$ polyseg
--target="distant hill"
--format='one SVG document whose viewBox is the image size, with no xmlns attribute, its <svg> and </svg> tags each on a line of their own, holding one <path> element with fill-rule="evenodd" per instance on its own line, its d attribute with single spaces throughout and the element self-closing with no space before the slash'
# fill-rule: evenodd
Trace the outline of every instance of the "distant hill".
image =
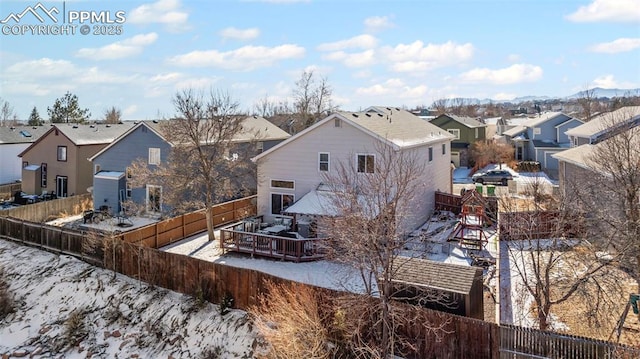
<svg viewBox="0 0 640 359">
<path fill-rule="evenodd" d="M 630 95 L 635 96 L 640 96 L 640 88 L 632 89 L 606 89 L 597 87 L 592 89 L 579 92 L 564 98 L 567 99 L 575 99 L 579 98 L 584 97 L 587 91 L 594 91 L 593 97 L 598 98 L 606 98 L 621 97 Z"/>
</svg>

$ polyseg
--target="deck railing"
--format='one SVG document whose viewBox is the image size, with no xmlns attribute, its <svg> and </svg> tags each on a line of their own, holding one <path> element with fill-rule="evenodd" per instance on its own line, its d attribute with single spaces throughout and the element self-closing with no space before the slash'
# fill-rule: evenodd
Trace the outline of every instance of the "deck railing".
<svg viewBox="0 0 640 359">
<path fill-rule="evenodd" d="M 326 253 L 325 244 L 328 239 L 324 238 L 291 238 L 275 235 L 245 231 L 242 225 L 237 224 L 220 230 L 220 240 L 221 246 L 224 251 L 228 251 L 239 252 L 297 262 L 318 260 L 324 258 Z"/>
</svg>

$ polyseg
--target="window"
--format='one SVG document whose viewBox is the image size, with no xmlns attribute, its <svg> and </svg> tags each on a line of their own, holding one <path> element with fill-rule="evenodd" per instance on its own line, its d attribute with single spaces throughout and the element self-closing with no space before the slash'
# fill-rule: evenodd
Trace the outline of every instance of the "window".
<svg viewBox="0 0 640 359">
<path fill-rule="evenodd" d="M 295 188 L 295 184 L 294 181 L 275 180 L 271 180 L 271 187 L 274 188 L 278 188 L 293 189 Z"/>
<path fill-rule="evenodd" d="M 127 182 L 126 185 L 126 198 L 129 199 L 132 197 L 132 184 L 129 182 Z"/>
<path fill-rule="evenodd" d="M 357 172 L 362 173 L 374 173 L 374 155 L 366 154 L 362 154 L 364 155 L 358 155 L 357 158 Z"/>
<path fill-rule="evenodd" d="M 541 128 L 539 127 L 534 127 L 533 130 L 533 134 L 536 135 L 540 135 L 541 133 Z"/>
<path fill-rule="evenodd" d="M 475 138 L 477 139 L 479 136 L 479 129 L 477 128 L 475 128 Z"/>
<path fill-rule="evenodd" d="M 132 172 L 131 168 L 127 167 L 126 170 L 126 177 L 127 179 L 131 179 L 132 177 Z"/>
<path fill-rule="evenodd" d="M 290 194 L 286 194 L 272 193 L 271 196 L 271 213 L 275 215 L 280 215 L 289 207 L 294 203 L 294 195 Z"/>
<path fill-rule="evenodd" d="M 456 140 L 460 139 L 460 130 L 458 129 L 448 129 L 447 131 L 453 135 L 455 135 L 454 136 Z"/>
<path fill-rule="evenodd" d="M 67 147 L 65 146 L 58 146 L 57 149 L 57 160 L 60 161 L 67 161 Z"/>
<path fill-rule="evenodd" d="M 28 166 L 29 165 L 28 161 L 23 161 L 22 163 L 22 167 L 24 168 Z"/>
<path fill-rule="evenodd" d="M 262 141 L 258 141 L 256 144 L 256 149 L 258 153 L 262 153 L 264 150 L 264 142 Z"/>
<path fill-rule="evenodd" d="M 445 155 L 446 153 L 446 144 L 442 144 L 442 154 Z"/>
<path fill-rule="evenodd" d="M 148 164 L 155 165 L 159 165 L 160 163 L 160 148 L 149 148 L 149 153 Z"/>
<path fill-rule="evenodd" d="M 430 147 L 428 149 L 428 160 L 429 162 L 433 161 L 433 149 L 434 148 Z"/>
<path fill-rule="evenodd" d="M 41 163 L 41 188 L 46 188 L 47 186 L 47 163 Z"/>
<path fill-rule="evenodd" d="M 97 164 L 95 165 L 94 166 L 94 174 L 98 173 L 99 171 L 100 173 L 101 167 L 99 164 Z"/>
<path fill-rule="evenodd" d="M 334 121 L 334 127 L 341 127 L 341 120 L 339 118 L 335 118 Z"/>
<path fill-rule="evenodd" d="M 329 171 L 329 153 L 319 153 L 319 171 L 324 171 L 322 172 Z"/>
</svg>

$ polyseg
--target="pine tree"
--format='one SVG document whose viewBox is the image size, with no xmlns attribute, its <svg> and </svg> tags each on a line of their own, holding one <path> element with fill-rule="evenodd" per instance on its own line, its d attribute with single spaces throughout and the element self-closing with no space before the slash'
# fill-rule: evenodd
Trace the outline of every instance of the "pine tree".
<svg viewBox="0 0 640 359">
<path fill-rule="evenodd" d="M 78 103 L 78 97 L 74 94 L 67 92 L 63 97 L 56 100 L 52 108 L 48 106 L 47 110 L 51 123 L 82 123 L 88 120 L 91 114 L 88 109 L 81 109 Z"/>
<path fill-rule="evenodd" d="M 38 112 L 36 107 L 34 106 L 28 120 L 28 125 L 31 126 L 40 126 L 44 124 L 44 122 L 40 116 Z"/>
</svg>

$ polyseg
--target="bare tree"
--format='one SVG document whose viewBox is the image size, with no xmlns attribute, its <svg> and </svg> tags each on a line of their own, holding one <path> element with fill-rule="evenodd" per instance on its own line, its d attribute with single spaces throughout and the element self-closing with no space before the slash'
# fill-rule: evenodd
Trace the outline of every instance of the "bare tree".
<svg viewBox="0 0 640 359">
<path fill-rule="evenodd" d="M 0 126 L 8 126 L 9 124 L 13 119 L 15 115 L 14 114 L 14 109 L 9 102 L 1 98 L 0 99 Z"/>
<path fill-rule="evenodd" d="M 514 154 L 513 148 L 509 145 L 504 143 L 476 141 L 471 145 L 470 150 L 471 156 L 474 161 L 477 168 L 482 168 L 491 163 L 495 163 L 499 164 L 499 168 L 502 168 L 502 164 L 513 160 Z"/>
<path fill-rule="evenodd" d="M 396 334 L 399 327 L 406 323 L 404 312 L 391 304 L 395 289 L 393 281 L 417 252 L 407 251 L 411 244 L 404 222 L 411 214 L 412 207 L 419 199 L 415 196 L 426 177 L 424 164 L 414 150 L 397 150 L 387 144 L 378 144 L 375 149 L 376 155 L 369 162 L 356 164 L 350 163 L 338 163 L 337 170 L 325 176 L 324 181 L 336 195 L 331 198 L 331 205 L 337 216 L 324 219 L 321 225 L 327 228 L 331 241 L 329 252 L 332 259 L 356 269 L 364 284 L 364 296 L 345 296 L 342 305 L 353 325 L 354 350 L 365 357 L 388 358 L 399 352 L 399 348 L 409 344 Z"/>
<path fill-rule="evenodd" d="M 447 108 L 448 100 L 443 98 L 444 99 L 439 99 L 434 101 L 431 106 L 432 109 L 436 111 L 436 115 L 438 116 L 446 113 L 447 112 Z"/>
<path fill-rule="evenodd" d="M 167 160 L 152 168 L 143 161 L 136 161 L 132 166 L 132 182 L 137 187 L 152 183 L 157 183 L 163 185 L 163 200 L 174 212 L 179 213 L 206 208 L 207 227 L 210 240 L 214 240 L 213 217 L 210 208 L 214 205 L 239 193 L 243 180 L 254 175 L 251 171 L 249 157 L 253 155 L 251 142 L 239 142 L 235 139 L 242 133 L 244 137 L 259 138 L 259 133 L 250 133 L 251 129 L 243 129 L 243 120 L 247 117 L 239 113 L 239 103 L 232 99 L 227 92 L 212 89 L 207 95 L 192 89 L 188 89 L 177 93 L 173 100 L 177 114 L 175 119 L 166 121 L 161 128 L 164 136 L 173 146 Z"/>
<path fill-rule="evenodd" d="M 596 95 L 595 88 L 589 89 L 587 84 L 584 90 L 580 94 L 577 101 L 581 108 L 581 116 L 584 121 L 589 121 L 592 117 L 594 112 L 595 103 L 597 100 Z"/>
<path fill-rule="evenodd" d="M 532 312 L 539 329 L 546 330 L 554 328 L 552 316 L 563 318 L 556 309 L 565 302 L 579 303 L 585 320 L 590 328 L 602 327 L 620 298 L 621 283 L 619 274 L 612 265 L 620 258 L 614 254 L 607 254 L 607 249 L 611 243 L 610 238 L 600 237 L 596 241 L 585 218 L 578 213 L 565 207 L 566 201 L 554 199 L 539 177 L 529 183 L 527 189 L 528 199 L 504 197 L 500 198 L 500 210 L 501 240 L 506 241 L 509 267 L 503 269 L 511 272 L 512 284 L 504 287 L 512 292 L 512 285 L 520 298 L 513 298 L 513 302 L 520 302 L 523 306 L 521 314 L 525 316 Z M 528 307 L 524 306 L 528 303 L 533 303 Z"/>
<path fill-rule="evenodd" d="M 112 107 L 104 111 L 104 118 L 103 120 L 105 124 L 117 124 L 121 121 L 122 115 L 122 113 L 120 109 L 115 107 L 116 106 L 112 106 Z"/>
<path fill-rule="evenodd" d="M 295 82 L 294 97 L 294 105 L 296 113 L 304 124 L 305 128 L 311 126 L 319 118 L 326 114 L 325 112 L 330 111 L 334 109 L 331 102 L 332 90 L 326 78 L 321 78 L 318 85 L 313 71 L 304 71 L 299 80 Z"/>
</svg>

